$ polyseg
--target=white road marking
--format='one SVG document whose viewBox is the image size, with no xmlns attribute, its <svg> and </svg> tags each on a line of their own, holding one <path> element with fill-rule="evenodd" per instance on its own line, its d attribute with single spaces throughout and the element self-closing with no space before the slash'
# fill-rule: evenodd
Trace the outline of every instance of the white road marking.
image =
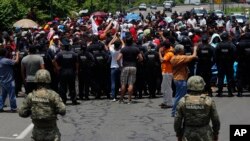
<svg viewBox="0 0 250 141">
<path fill-rule="evenodd" d="M 32 124 L 29 125 L 29 126 L 24 129 L 24 131 L 19 134 L 20 135 L 15 138 L 16 139 L 21 139 L 25 138 L 32 129 L 33 129 L 34 125 Z"/>
</svg>

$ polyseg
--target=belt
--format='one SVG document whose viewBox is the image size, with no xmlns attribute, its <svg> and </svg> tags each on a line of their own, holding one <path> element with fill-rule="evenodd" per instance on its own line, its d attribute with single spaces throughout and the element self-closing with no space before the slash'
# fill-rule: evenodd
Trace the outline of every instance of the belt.
<svg viewBox="0 0 250 141">
<path fill-rule="evenodd" d="M 201 125 L 185 125 L 185 127 L 204 127 L 210 125 L 208 124 L 203 125 L 205 124 Z"/>
</svg>

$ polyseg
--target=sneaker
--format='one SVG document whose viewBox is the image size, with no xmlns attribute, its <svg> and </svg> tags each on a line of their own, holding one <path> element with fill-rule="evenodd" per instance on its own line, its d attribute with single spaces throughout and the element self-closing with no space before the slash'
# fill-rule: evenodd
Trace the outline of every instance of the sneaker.
<svg viewBox="0 0 250 141">
<path fill-rule="evenodd" d="M 127 102 L 127 104 L 132 104 L 132 101 L 128 101 L 130 102 Z"/>
<path fill-rule="evenodd" d="M 117 101 L 114 97 L 114 99 L 112 99 L 112 102 L 116 102 Z"/>
<path fill-rule="evenodd" d="M 123 100 L 119 100 L 119 104 L 125 104 L 125 101 Z"/>
<path fill-rule="evenodd" d="M 166 109 L 174 107 L 170 105 L 169 105 L 165 105 L 160 107 L 163 109 Z"/>
<path fill-rule="evenodd" d="M 158 106 L 163 107 L 161 106 L 166 106 L 166 104 L 162 103 Z"/>
<path fill-rule="evenodd" d="M 17 109 L 11 109 L 10 112 L 13 113 L 17 113 Z"/>
</svg>

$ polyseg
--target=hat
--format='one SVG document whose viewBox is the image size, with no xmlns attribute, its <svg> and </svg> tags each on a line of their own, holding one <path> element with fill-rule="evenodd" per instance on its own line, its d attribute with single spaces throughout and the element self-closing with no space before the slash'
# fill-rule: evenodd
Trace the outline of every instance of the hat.
<svg viewBox="0 0 250 141">
<path fill-rule="evenodd" d="M 27 36 L 25 35 L 29 32 L 25 31 L 22 31 L 21 35 L 22 37 Z"/>
<path fill-rule="evenodd" d="M 54 35 L 53 38 L 54 39 L 59 39 L 59 36 L 58 35 Z"/>
<path fill-rule="evenodd" d="M 137 35 L 141 34 L 142 32 L 143 34 L 143 30 L 141 29 L 140 29 L 137 31 Z"/>
<path fill-rule="evenodd" d="M 192 36 L 193 34 L 194 33 L 190 32 L 189 31 L 188 36 Z"/>
</svg>

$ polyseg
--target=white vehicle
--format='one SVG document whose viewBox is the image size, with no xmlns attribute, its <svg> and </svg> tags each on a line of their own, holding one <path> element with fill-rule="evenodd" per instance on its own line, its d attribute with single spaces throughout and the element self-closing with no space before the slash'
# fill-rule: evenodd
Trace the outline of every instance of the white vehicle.
<svg viewBox="0 0 250 141">
<path fill-rule="evenodd" d="M 175 5 L 174 1 L 172 0 L 168 0 L 163 2 L 163 6 L 165 6 L 166 3 L 170 3 L 173 8 Z"/>
<path fill-rule="evenodd" d="M 216 16 L 220 18 L 224 16 L 224 12 L 220 10 L 215 10 L 214 13 Z"/>
<path fill-rule="evenodd" d="M 165 3 L 164 7 L 164 11 L 167 11 L 172 12 L 172 7 L 171 3 Z"/>
<path fill-rule="evenodd" d="M 147 9 L 147 7 L 145 3 L 143 3 L 139 5 L 139 11 L 143 10 L 146 11 Z"/>
<path fill-rule="evenodd" d="M 194 2 L 193 4 L 197 6 L 201 5 L 200 4 L 200 2 Z"/>
<path fill-rule="evenodd" d="M 231 15 L 231 19 L 233 15 L 234 16 L 238 23 L 242 26 L 246 23 L 247 19 L 246 16 L 241 13 L 232 13 Z"/>
</svg>

